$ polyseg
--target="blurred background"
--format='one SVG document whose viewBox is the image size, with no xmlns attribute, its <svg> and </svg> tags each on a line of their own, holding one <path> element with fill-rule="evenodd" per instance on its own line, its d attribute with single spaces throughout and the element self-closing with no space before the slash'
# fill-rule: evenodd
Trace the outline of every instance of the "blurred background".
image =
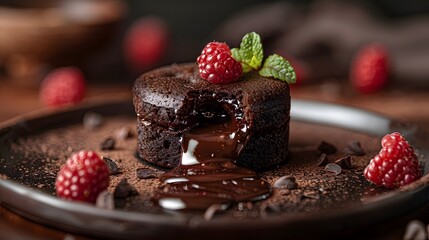
<svg viewBox="0 0 429 240">
<path fill-rule="evenodd" d="M 429 2 L 416 0 L 407 1 L 393 0 L 358 1 L 266 1 L 246 0 L 205 2 L 194 0 L 183 1 L 115 0 L 0 0 L 0 121 L 37 109 L 44 108 L 46 104 L 40 101 L 39 91 L 44 78 L 58 67 L 73 66 L 81 70 L 87 82 L 87 98 L 117 92 L 129 92 L 135 78 L 143 72 L 166 64 L 195 61 L 205 44 L 213 40 L 226 42 L 232 47 L 237 47 L 245 33 L 255 31 L 261 35 L 266 55 L 276 53 L 283 55 L 294 66 L 298 76 L 298 83 L 293 86 L 292 96 L 347 104 L 378 111 L 411 121 L 425 122 L 429 111 L 426 106 L 429 84 Z M 420 107 L 425 111 L 415 111 Z"/>
</svg>

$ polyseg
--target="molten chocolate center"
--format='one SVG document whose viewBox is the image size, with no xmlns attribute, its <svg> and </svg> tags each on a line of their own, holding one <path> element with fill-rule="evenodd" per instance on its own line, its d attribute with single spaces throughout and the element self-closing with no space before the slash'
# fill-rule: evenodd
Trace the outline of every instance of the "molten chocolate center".
<svg viewBox="0 0 429 240">
<path fill-rule="evenodd" d="M 236 117 L 230 117 L 225 109 L 211 106 L 201 108 L 198 115 L 200 123 L 183 134 L 182 143 L 183 152 L 181 162 L 177 167 L 161 176 L 160 180 L 165 184 L 158 193 L 156 199 L 161 207 L 172 210 L 189 209 L 206 209 L 214 204 L 222 204 L 227 206 L 233 202 L 252 201 L 267 198 L 270 194 L 270 187 L 267 182 L 259 178 L 254 171 L 236 165 L 234 161 L 239 155 L 249 136 L 248 130 L 245 124 L 240 123 Z"/>
</svg>

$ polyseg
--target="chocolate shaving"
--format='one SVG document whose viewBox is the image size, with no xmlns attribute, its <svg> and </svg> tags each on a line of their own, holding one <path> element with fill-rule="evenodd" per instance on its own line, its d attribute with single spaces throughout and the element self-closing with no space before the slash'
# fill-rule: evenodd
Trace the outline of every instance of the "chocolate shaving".
<svg viewBox="0 0 429 240">
<path fill-rule="evenodd" d="M 322 153 L 319 158 L 317 162 L 317 166 L 324 166 L 329 163 L 329 160 L 326 153 Z"/>
<path fill-rule="evenodd" d="M 145 168 L 138 168 L 137 170 L 136 168 L 136 173 L 138 178 L 140 179 L 144 179 L 155 178 L 158 176 L 156 175 L 154 170 Z"/>
<path fill-rule="evenodd" d="M 106 163 L 109 169 L 110 175 L 115 175 L 121 172 L 120 171 L 120 170 L 116 162 L 113 160 L 107 157 L 104 157 L 103 155 L 103 159 Z"/>
<path fill-rule="evenodd" d="M 333 154 L 337 152 L 337 148 L 333 145 L 327 142 L 323 141 L 321 141 L 321 142 L 317 149 L 321 152 L 327 154 Z"/>
<path fill-rule="evenodd" d="M 335 163 L 329 163 L 325 166 L 325 170 L 333 173 L 336 175 L 339 175 L 342 171 L 342 170 L 341 166 Z"/>
<path fill-rule="evenodd" d="M 101 145 L 101 149 L 104 150 L 113 150 L 115 147 L 116 142 L 115 141 L 113 138 L 109 137 L 103 141 Z"/>
<path fill-rule="evenodd" d="M 348 155 L 352 155 L 361 156 L 365 155 L 365 152 L 362 147 L 360 142 L 358 141 L 353 141 L 348 144 L 348 145 L 344 150 L 343 148 L 343 152 Z"/>
<path fill-rule="evenodd" d="M 135 188 L 128 183 L 127 179 L 123 178 L 116 187 L 114 191 L 114 197 L 117 198 L 126 198 L 132 196 L 138 195 L 138 193 Z"/>
<path fill-rule="evenodd" d="M 351 156 L 349 155 L 346 156 L 341 158 L 335 161 L 336 165 L 337 163 L 341 168 L 346 169 L 352 169 L 353 167 L 351 161 Z"/>
<path fill-rule="evenodd" d="M 282 189 L 286 188 L 290 190 L 292 189 L 296 189 L 298 187 L 298 183 L 297 185 L 295 177 L 289 175 L 285 175 L 287 176 L 283 176 L 276 180 L 274 184 L 273 185 L 274 188 L 278 189 Z"/>
</svg>

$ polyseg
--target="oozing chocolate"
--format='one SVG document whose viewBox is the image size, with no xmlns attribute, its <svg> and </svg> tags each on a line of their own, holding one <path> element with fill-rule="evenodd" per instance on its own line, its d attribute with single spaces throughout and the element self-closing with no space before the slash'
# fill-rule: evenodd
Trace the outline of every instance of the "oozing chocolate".
<svg viewBox="0 0 429 240">
<path fill-rule="evenodd" d="M 159 178 L 165 184 L 155 197 L 161 207 L 172 210 L 187 209 L 206 209 L 214 204 L 222 204 L 226 206 L 232 202 L 249 201 L 263 199 L 270 195 L 270 185 L 258 177 L 254 171 L 235 165 L 234 161 L 237 159 L 250 134 L 245 124 L 235 116 L 231 118 L 227 112 L 213 105 L 202 107 L 200 114 L 200 124 L 184 133 L 182 143 L 183 152 L 180 164 L 175 168 Z"/>
</svg>

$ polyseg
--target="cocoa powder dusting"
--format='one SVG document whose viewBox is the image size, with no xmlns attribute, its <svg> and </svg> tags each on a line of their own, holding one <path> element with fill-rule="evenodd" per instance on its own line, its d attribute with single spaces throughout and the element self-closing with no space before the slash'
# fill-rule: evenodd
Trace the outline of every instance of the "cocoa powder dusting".
<svg viewBox="0 0 429 240">
<path fill-rule="evenodd" d="M 368 146 L 377 146 L 378 139 L 361 134 L 329 127 L 314 126 L 304 123 L 291 122 L 290 151 L 289 157 L 284 164 L 274 169 L 258 174 L 272 186 L 281 177 L 291 175 L 295 180 L 294 187 L 274 189 L 272 196 L 268 199 L 251 203 L 241 203 L 232 205 L 226 210 L 218 211 L 210 217 L 258 218 L 291 213 L 311 213 L 344 207 L 354 202 L 359 202 L 370 186 L 362 175 L 363 168 L 369 161 L 372 154 L 379 151 Z M 113 194 L 122 179 L 127 179 L 127 182 L 139 195 L 132 194 L 126 198 L 115 201 L 115 209 L 153 213 L 167 214 L 152 202 L 154 194 L 161 184 L 157 177 L 165 171 L 147 164 L 136 157 L 136 145 L 135 116 L 124 117 L 104 117 L 103 124 L 91 132 L 84 128 L 82 124 L 77 124 L 54 129 L 24 138 L 20 138 L 10 145 L 10 151 L 5 158 L 0 159 L 0 178 L 6 177 L 54 195 L 55 191 L 54 184 L 57 173 L 61 166 L 72 153 L 83 149 L 96 151 L 101 155 L 113 160 L 120 171 L 110 177 L 110 184 L 108 191 Z M 353 171 L 344 171 L 338 175 L 333 174 L 318 166 L 320 151 L 316 148 L 322 140 L 327 142 L 340 149 L 347 147 L 347 141 L 358 139 L 368 153 L 364 156 L 357 156 L 352 159 Z M 131 129 L 132 138 L 116 138 L 115 148 L 110 150 L 100 150 L 100 142 L 110 136 L 115 136 L 116 132 L 125 127 Z M 137 169 L 145 169 L 145 174 L 150 173 L 148 178 L 136 174 Z M 331 153 L 330 159 L 340 159 L 342 153 Z M 199 216 L 204 216 L 204 210 Z"/>
</svg>

